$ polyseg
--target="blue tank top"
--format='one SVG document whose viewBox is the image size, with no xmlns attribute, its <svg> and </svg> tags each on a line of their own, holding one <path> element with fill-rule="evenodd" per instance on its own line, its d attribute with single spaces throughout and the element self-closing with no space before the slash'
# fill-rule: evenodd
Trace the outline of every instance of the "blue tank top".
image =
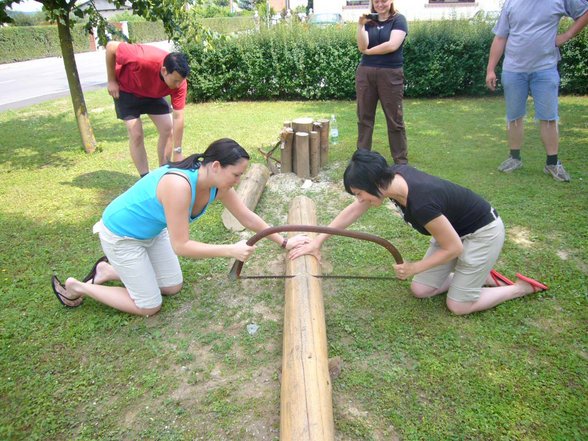
<svg viewBox="0 0 588 441">
<path fill-rule="evenodd" d="M 156 237 L 167 225 L 164 210 L 156 195 L 157 185 L 163 176 L 170 173 L 179 174 L 188 178 L 191 188 L 191 200 L 188 215 L 190 223 L 202 216 L 216 197 L 217 191 L 215 187 L 211 188 L 209 201 L 202 211 L 193 218 L 191 214 L 195 203 L 198 170 L 191 170 L 172 168 L 166 165 L 151 172 L 139 180 L 130 188 L 111 202 L 106 208 L 102 216 L 102 222 L 110 231 L 117 235 L 143 240 Z"/>
</svg>

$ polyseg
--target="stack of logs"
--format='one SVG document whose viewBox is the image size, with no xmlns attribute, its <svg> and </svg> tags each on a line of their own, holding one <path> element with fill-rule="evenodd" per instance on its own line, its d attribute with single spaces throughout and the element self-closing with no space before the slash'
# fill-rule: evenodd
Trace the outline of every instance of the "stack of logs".
<svg viewBox="0 0 588 441">
<path fill-rule="evenodd" d="M 322 119 L 314 122 L 312 118 L 299 118 L 292 121 L 286 121 L 280 135 L 281 143 L 281 173 L 288 173 L 293 172 L 298 176 L 305 179 L 315 177 L 319 172 L 320 168 L 324 166 L 328 161 L 329 139 L 329 119 Z"/>
</svg>

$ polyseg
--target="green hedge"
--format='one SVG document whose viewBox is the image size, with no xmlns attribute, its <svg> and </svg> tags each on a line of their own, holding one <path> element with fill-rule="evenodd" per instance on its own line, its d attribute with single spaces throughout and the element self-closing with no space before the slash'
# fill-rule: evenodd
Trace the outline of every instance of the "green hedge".
<svg viewBox="0 0 588 441">
<path fill-rule="evenodd" d="M 131 41 L 144 43 L 158 41 L 168 40 L 168 37 L 161 22 L 139 21 L 135 21 L 133 22 L 127 22 L 128 24 L 129 37 Z"/>
<path fill-rule="evenodd" d="M 353 30 L 349 27 L 322 29 L 302 29 L 298 27 L 291 29 L 287 26 L 279 26 L 270 30 L 219 41 L 211 48 L 193 45 L 181 49 L 190 57 L 191 69 L 189 85 L 190 95 L 195 101 L 251 99 L 255 100 L 270 99 L 346 99 L 354 95 L 354 79 L 352 74 L 359 60 L 358 50 L 353 50 L 355 43 Z"/>
<path fill-rule="evenodd" d="M 57 27 L 53 25 L 49 26 L 14 26 L 0 27 L 0 63 L 8 63 L 46 57 L 61 56 L 61 51 L 58 34 Z M 90 50 L 90 43 L 89 36 L 85 33 L 83 25 L 75 25 L 72 31 L 73 44 L 75 52 L 86 52 Z"/>
<path fill-rule="evenodd" d="M 57 28 L 54 24 L 45 26 L 12 26 L 0 27 L 0 64 L 54 56 L 61 56 L 61 51 Z M 161 22 L 137 21 L 139 22 L 128 22 L 129 36 L 133 42 L 145 42 L 162 41 L 168 39 Z M 80 24 L 71 29 L 75 53 L 86 52 L 90 51 L 90 37 L 85 33 L 84 25 Z"/>
<path fill-rule="evenodd" d="M 197 22 L 203 26 L 208 28 L 213 31 L 224 35 L 246 31 L 255 29 L 255 24 L 253 16 L 245 16 L 241 17 L 219 17 L 198 19 Z"/>
<path fill-rule="evenodd" d="M 303 25 L 282 25 L 257 33 L 218 41 L 211 47 L 205 48 L 192 44 L 181 49 L 189 55 L 192 70 L 189 85 L 191 98 L 196 101 L 219 100 L 308 99 L 355 99 L 354 76 L 360 58 L 355 39 L 355 25 L 322 29 L 310 28 Z M 460 95 L 480 95 L 489 93 L 485 85 L 485 75 L 489 49 L 493 38 L 490 25 L 485 23 L 454 20 L 410 23 L 408 39 L 404 47 L 406 88 L 406 97 L 444 97 Z M 563 93 L 588 94 L 588 29 L 581 34 L 562 48 L 561 72 Z"/>
</svg>

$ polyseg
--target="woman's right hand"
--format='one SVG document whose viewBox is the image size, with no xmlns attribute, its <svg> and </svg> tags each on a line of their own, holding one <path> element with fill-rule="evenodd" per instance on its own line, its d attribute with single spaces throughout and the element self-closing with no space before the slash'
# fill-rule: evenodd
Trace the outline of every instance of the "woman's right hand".
<svg viewBox="0 0 588 441">
<path fill-rule="evenodd" d="M 246 240 L 243 240 L 233 245 L 232 256 L 239 261 L 244 262 L 252 255 L 256 248 L 255 246 L 251 246 L 247 245 Z"/>
<path fill-rule="evenodd" d="M 362 26 L 363 27 L 370 19 L 364 15 L 360 15 L 359 19 L 358 20 L 358 25 Z"/>
</svg>

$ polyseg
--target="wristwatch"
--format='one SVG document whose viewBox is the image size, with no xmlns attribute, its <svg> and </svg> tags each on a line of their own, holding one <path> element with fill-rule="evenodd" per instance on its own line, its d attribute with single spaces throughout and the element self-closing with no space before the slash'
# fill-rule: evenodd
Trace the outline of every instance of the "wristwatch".
<svg viewBox="0 0 588 441">
<path fill-rule="evenodd" d="M 182 147 L 180 146 L 176 147 L 172 150 L 176 153 L 181 154 L 182 152 Z"/>
</svg>

